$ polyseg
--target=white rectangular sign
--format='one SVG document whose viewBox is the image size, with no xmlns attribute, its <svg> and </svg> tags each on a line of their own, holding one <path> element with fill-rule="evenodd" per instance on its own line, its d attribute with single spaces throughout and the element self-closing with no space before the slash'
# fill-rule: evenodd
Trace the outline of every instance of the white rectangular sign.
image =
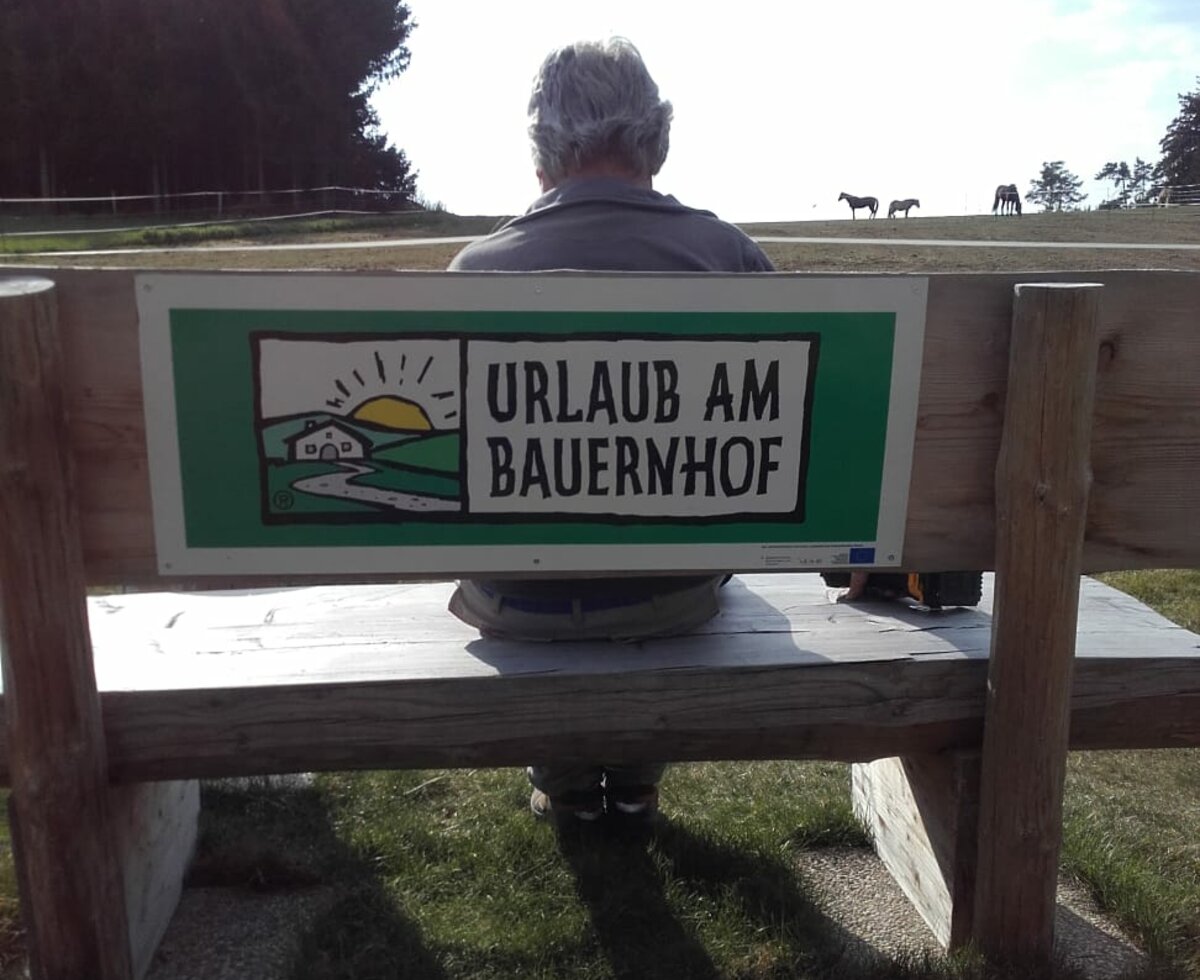
<svg viewBox="0 0 1200 980">
<path fill-rule="evenodd" d="M 499 514 L 603 514 L 681 517 L 795 512 L 798 508 L 810 341 L 672 341 L 628 340 L 476 341 L 467 344 L 467 445 L 468 496 L 471 512 Z"/>
<path fill-rule="evenodd" d="M 927 283 L 923 277 L 687 274 L 162 274 L 137 276 L 147 436 L 159 567 L 166 574 L 386 573 L 448 575 L 900 567 L 919 391 Z"/>
</svg>

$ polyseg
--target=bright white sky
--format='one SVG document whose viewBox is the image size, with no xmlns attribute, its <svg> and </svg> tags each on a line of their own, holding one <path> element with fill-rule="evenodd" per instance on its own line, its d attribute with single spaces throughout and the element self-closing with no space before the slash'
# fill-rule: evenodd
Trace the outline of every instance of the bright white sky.
<svg viewBox="0 0 1200 980">
<path fill-rule="evenodd" d="M 1044 161 L 1062 159 L 1086 184 L 1094 208 L 1107 188 L 1090 180 L 1108 160 L 1159 159 L 1159 142 L 1178 109 L 1177 94 L 1195 90 L 1200 69 L 1200 2 L 1196 0 L 1006 0 L 1005 4 L 952 0 L 843 0 L 824 2 L 673 0 L 505 0 L 412 0 L 411 66 L 375 98 L 384 129 L 417 168 L 419 193 L 457 214 L 516 214 L 537 196 L 524 115 L 533 75 L 546 52 L 577 39 L 622 34 L 637 44 L 663 95 L 675 105 L 670 153 L 655 188 L 735 222 L 849 217 L 839 192 L 879 197 L 884 211 L 893 198 L 918 197 L 923 205 L 913 216 L 989 212 L 996 184 L 1015 182 L 1024 194 Z"/>
</svg>

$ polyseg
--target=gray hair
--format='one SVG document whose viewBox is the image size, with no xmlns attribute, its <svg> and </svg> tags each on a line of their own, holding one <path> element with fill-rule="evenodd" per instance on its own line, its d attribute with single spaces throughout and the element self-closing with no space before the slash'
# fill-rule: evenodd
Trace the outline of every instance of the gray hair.
<svg viewBox="0 0 1200 980">
<path fill-rule="evenodd" d="M 578 42 L 556 50 L 547 57 L 536 75 L 529 105 L 530 129 L 535 165 L 554 183 L 582 168 L 602 161 L 627 166 L 638 175 L 653 176 L 660 171 L 668 151 L 672 108 L 670 102 L 660 99 L 658 89 L 634 44 L 620 37 L 598 42 Z"/>
</svg>

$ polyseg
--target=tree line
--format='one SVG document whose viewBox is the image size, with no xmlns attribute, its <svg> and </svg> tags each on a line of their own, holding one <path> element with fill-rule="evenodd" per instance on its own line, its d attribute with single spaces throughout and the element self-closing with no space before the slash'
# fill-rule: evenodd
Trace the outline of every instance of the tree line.
<svg viewBox="0 0 1200 980">
<path fill-rule="evenodd" d="M 414 26 L 406 4 L 391 0 L 0 0 L 0 196 L 78 196 L 223 190 L 240 191 L 341 184 L 396 192 L 406 199 L 414 196 L 415 176 L 403 151 L 388 144 L 368 99 L 378 85 L 402 72 L 410 60 L 405 42 Z"/>
<path fill-rule="evenodd" d="M 1180 112 L 1170 123 L 1160 145 L 1162 156 L 1156 165 L 1137 157 L 1132 166 L 1126 161 L 1107 161 L 1093 179 L 1112 183 L 1112 195 L 1100 203 L 1099 209 L 1114 209 L 1156 200 L 1163 188 L 1200 184 L 1200 88 L 1192 92 L 1179 95 Z M 1031 182 L 1027 198 L 1047 211 L 1075 210 L 1087 195 L 1081 192 L 1083 181 L 1067 168 L 1063 160 L 1043 162 L 1041 173 Z"/>
</svg>

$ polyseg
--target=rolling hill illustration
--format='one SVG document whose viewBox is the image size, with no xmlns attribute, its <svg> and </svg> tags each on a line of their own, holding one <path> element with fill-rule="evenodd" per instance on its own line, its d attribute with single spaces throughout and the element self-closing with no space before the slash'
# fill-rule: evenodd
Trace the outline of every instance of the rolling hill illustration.
<svg viewBox="0 0 1200 980">
<path fill-rule="evenodd" d="M 420 406 L 395 397 L 370 398 L 347 416 L 315 411 L 265 423 L 260 431 L 260 443 L 268 472 L 268 503 L 272 511 L 281 513 L 428 512 L 461 509 L 460 440 L 459 430 L 435 431 Z"/>
</svg>

